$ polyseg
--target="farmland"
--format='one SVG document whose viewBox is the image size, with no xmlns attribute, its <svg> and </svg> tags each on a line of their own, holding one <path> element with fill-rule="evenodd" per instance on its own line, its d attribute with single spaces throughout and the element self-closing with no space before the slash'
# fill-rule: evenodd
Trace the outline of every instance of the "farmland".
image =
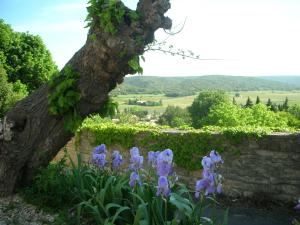
<svg viewBox="0 0 300 225">
<path fill-rule="evenodd" d="M 191 105 L 196 95 L 179 97 L 166 97 L 165 95 L 161 94 L 156 95 L 152 94 L 131 94 L 127 95 L 119 95 L 112 98 L 119 103 L 119 107 L 121 111 L 125 108 L 136 107 L 147 110 L 151 113 L 155 112 L 162 113 L 168 105 L 179 106 L 183 108 Z M 240 92 L 227 92 L 232 99 L 237 93 L 239 93 L 240 97 L 235 97 L 237 104 L 244 104 L 249 96 L 254 103 L 258 95 L 262 103 L 266 103 L 269 97 L 274 103 L 283 103 L 286 97 L 288 97 L 289 105 L 298 104 L 300 105 L 300 91 L 242 91 Z M 135 106 L 127 104 L 129 99 L 136 99 L 146 101 L 157 101 L 162 100 L 163 106 Z"/>
</svg>

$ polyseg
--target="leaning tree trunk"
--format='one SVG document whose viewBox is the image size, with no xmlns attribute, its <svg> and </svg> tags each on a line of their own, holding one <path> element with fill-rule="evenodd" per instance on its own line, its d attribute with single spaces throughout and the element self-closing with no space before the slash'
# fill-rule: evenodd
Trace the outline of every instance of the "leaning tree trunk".
<svg viewBox="0 0 300 225">
<path fill-rule="evenodd" d="M 169 0 L 140 0 L 136 10 L 139 15 L 138 19 L 134 20 L 126 19 L 117 26 L 117 33 L 113 34 L 103 31 L 103 28 L 95 23 L 90 28 L 88 36 L 86 43 L 70 60 L 66 65 L 72 67 L 80 76 L 78 80 L 78 87 L 81 97 L 75 106 L 77 111 L 83 118 L 92 113 L 97 111 L 104 104 L 108 97 L 108 94 L 117 84 L 122 82 L 125 75 L 134 72 L 128 63 L 132 58 L 142 54 L 146 45 L 153 41 L 154 37 L 154 33 L 158 28 L 171 29 L 171 20 L 163 15 L 170 7 Z M 65 115 L 52 116 L 49 112 L 49 108 L 48 97 L 52 90 L 49 85 L 44 85 L 29 96 L 16 104 L 14 108 L 7 113 L 0 125 L 0 196 L 9 195 L 19 186 L 32 180 L 40 168 L 46 166 L 73 135 L 73 133 L 66 130 L 64 126 Z M 126 13 L 131 12 L 131 10 L 125 7 Z M 119 6 L 124 4 L 118 3 Z"/>
</svg>

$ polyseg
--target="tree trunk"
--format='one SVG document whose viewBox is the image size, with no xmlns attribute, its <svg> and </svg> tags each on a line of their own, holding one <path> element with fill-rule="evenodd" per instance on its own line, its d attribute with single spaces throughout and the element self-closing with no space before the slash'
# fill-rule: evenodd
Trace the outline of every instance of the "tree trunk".
<svg viewBox="0 0 300 225">
<path fill-rule="evenodd" d="M 154 33 L 158 28 L 171 29 L 171 20 L 163 15 L 170 7 L 169 0 L 140 0 L 136 11 L 140 14 L 139 19 L 132 21 L 124 21 L 117 27 L 118 32 L 113 35 L 106 32 L 99 26 L 94 25 L 90 28 L 87 40 L 85 44 L 71 59 L 66 65 L 70 66 L 81 75 L 78 82 L 81 98 L 75 107 L 82 118 L 98 110 L 108 98 L 108 93 L 118 84 L 122 82 L 125 75 L 133 72 L 132 68 L 128 65 L 128 61 L 134 57 L 143 54 L 145 46 L 154 40 Z M 19 186 L 31 181 L 41 167 L 46 166 L 73 135 L 73 134 L 64 128 L 64 115 L 60 116 L 49 115 L 48 96 L 52 91 L 48 85 L 44 85 L 32 94 L 16 104 L 14 108 L 7 113 L 0 125 L 0 195 L 4 196 L 12 193 Z M 132 10 L 126 8 L 127 13 Z M 88 38 L 92 36 L 96 38 Z"/>
</svg>

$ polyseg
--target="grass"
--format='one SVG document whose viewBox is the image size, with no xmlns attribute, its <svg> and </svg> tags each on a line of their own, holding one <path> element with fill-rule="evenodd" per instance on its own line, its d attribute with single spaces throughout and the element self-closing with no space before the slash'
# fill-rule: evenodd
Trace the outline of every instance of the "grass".
<svg viewBox="0 0 300 225">
<path fill-rule="evenodd" d="M 151 113 L 155 112 L 160 113 L 164 112 L 164 111 L 168 105 L 177 106 L 184 108 L 191 105 L 196 95 L 191 96 L 177 97 L 167 97 L 162 94 L 157 95 L 149 94 L 133 94 L 129 95 L 120 95 L 114 98 L 119 104 L 121 111 L 125 108 L 136 107 L 147 110 Z M 298 104 L 300 105 L 300 91 L 244 91 L 238 92 L 240 95 L 240 97 L 236 97 L 237 104 L 245 104 L 248 97 L 248 95 L 255 104 L 257 95 L 264 104 L 268 101 L 269 97 L 273 102 L 282 104 L 287 96 L 289 100 L 289 105 Z M 162 106 L 140 106 L 126 105 L 129 99 L 136 99 L 147 101 L 157 101 L 162 100 L 163 104 Z M 236 92 L 230 92 L 229 95 L 231 98 L 234 97 Z"/>
<path fill-rule="evenodd" d="M 286 97 L 288 97 L 289 103 L 289 105 L 298 104 L 300 104 L 300 91 L 252 91 L 245 92 L 247 91 L 243 92 L 239 92 L 241 97 L 236 97 L 236 99 L 237 103 L 241 104 L 245 104 L 246 101 L 248 97 L 249 96 L 254 103 L 256 101 L 256 97 L 259 96 L 261 101 L 264 103 L 266 103 L 270 97 L 272 102 L 278 103 L 282 104 L 285 100 Z M 235 93 L 231 91 L 230 96 L 234 98 Z"/>
</svg>

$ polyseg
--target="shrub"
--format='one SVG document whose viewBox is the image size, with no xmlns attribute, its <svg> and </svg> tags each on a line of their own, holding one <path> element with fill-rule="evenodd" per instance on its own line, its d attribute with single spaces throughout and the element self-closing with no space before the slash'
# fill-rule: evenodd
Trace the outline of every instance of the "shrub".
<svg viewBox="0 0 300 225">
<path fill-rule="evenodd" d="M 231 103 L 220 103 L 220 104 L 213 106 L 207 116 L 202 119 L 201 122 L 204 125 L 209 126 L 207 125 L 226 127 L 246 126 L 261 127 L 268 127 L 279 130 L 281 129 L 283 130 L 291 128 L 291 129 L 299 127 L 299 120 L 289 113 L 285 112 L 280 112 L 276 113 L 270 110 L 266 105 L 259 103 L 247 108 L 242 108 L 238 106 Z"/>
<path fill-rule="evenodd" d="M 158 122 L 159 124 L 163 125 L 167 125 L 171 127 L 179 127 L 192 124 L 191 123 L 191 119 L 187 109 L 184 109 L 177 106 L 168 106 L 163 114 L 159 117 Z"/>
<path fill-rule="evenodd" d="M 203 126 L 202 121 L 202 120 L 209 112 L 211 107 L 212 107 L 219 104 L 220 103 L 225 103 L 229 102 L 229 99 L 225 92 L 221 91 L 206 91 L 199 93 L 199 94 L 194 100 L 192 104 L 188 109 L 192 119 L 192 126 L 195 128 L 199 128 Z"/>
</svg>

